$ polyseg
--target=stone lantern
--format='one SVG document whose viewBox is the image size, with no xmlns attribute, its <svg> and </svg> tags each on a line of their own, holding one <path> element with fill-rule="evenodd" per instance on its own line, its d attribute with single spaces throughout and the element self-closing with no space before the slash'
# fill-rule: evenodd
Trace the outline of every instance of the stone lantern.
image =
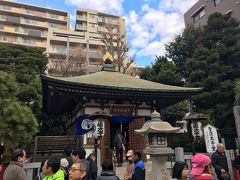
<svg viewBox="0 0 240 180">
<path fill-rule="evenodd" d="M 180 128 L 173 127 L 167 122 L 165 122 L 160 119 L 160 114 L 156 111 L 151 114 L 151 120 L 145 123 L 141 129 L 135 130 L 136 134 L 144 134 L 147 141 L 147 146 L 144 150 L 144 153 L 148 154 L 151 156 L 152 164 L 152 178 L 150 179 L 156 180 L 160 180 L 171 179 L 168 171 L 166 167 L 166 163 L 168 155 L 170 154 L 174 154 L 174 150 L 168 147 L 167 146 L 167 136 L 168 134 L 177 133 L 179 132 Z"/>
</svg>

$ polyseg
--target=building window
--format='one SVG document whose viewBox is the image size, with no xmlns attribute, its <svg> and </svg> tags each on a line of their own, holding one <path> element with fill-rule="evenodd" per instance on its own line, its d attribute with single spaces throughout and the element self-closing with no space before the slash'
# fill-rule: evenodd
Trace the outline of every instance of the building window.
<svg viewBox="0 0 240 180">
<path fill-rule="evenodd" d="M 99 17 L 95 14 L 89 14 L 89 18 L 96 19 Z"/>
<path fill-rule="evenodd" d="M 0 20 L 4 20 L 5 21 L 6 20 L 6 16 L 4 15 L 0 15 Z"/>
<path fill-rule="evenodd" d="M 20 27 L 16 26 L 15 28 L 14 26 L 15 32 L 20 32 Z"/>
<path fill-rule="evenodd" d="M 118 19 L 112 19 L 112 23 L 114 24 L 118 24 Z"/>
<path fill-rule="evenodd" d="M 86 24 L 82 23 L 83 24 L 76 24 L 76 28 L 79 29 L 86 29 L 87 28 Z"/>
<path fill-rule="evenodd" d="M 93 23 L 89 23 L 89 27 L 92 28 L 96 29 L 98 26 L 97 24 Z"/>
<path fill-rule="evenodd" d="M 30 39 L 23 39 L 23 43 L 29 45 L 35 45 L 35 41 Z"/>
<path fill-rule="evenodd" d="M 37 25 L 38 23 L 38 21 L 30 19 L 26 19 L 23 21 L 27 24 Z"/>
<path fill-rule="evenodd" d="M 216 6 L 222 2 L 224 0 L 214 0 L 214 6 Z"/>
<path fill-rule="evenodd" d="M 58 28 L 58 24 L 53 23 L 49 23 L 49 27 L 54 28 Z"/>
<path fill-rule="evenodd" d="M 31 15 L 35 14 L 35 11 L 34 10 L 26 9 L 23 11 L 27 14 L 31 14 Z"/>
<path fill-rule="evenodd" d="M 0 5 L 0 9 L 5 10 L 11 10 L 11 7 L 9 6 L 4 5 Z"/>
<path fill-rule="evenodd" d="M 205 9 L 202 9 L 196 13 L 192 16 L 194 24 L 196 22 L 205 15 Z"/>
<path fill-rule="evenodd" d="M 16 43 L 18 42 L 18 37 L 13 37 L 13 42 Z"/>
<path fill-rule="evenodd" d="M 48 17 L 49 17 L 53 19 L 59 19 L 59 16 L 55 14 L 50 14 L 49 12 Z"/>
<path fill-rule="evenodd" d="M 3 36 L 5 35 L 1 36 L 0 37 L 0 41 L 6 42 L 7 40 L 7 36 Z"/>
</svg>

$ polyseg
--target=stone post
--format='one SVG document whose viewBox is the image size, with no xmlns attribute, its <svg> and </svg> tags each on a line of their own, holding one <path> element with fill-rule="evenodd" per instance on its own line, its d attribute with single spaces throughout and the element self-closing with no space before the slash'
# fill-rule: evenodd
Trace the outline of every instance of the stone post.
<svg viewBox="0 0 240 180">
<path fill-rule="evenodd" d="M 175 161 L 183 161 L 184 163 L 184 149 L 180 147 L 176 147 L 178 148 L 175 148 L 174 152 L 175 150 Z"/>
<path fill-rule="evenodd" d="M 163 156 L 151 156 L 152 164 L 152 179 L 155 180 L 167 180 L 171 179 L 170 177 L 169 170 L 168 172 L 166 165 L 167 159 L 166 155 L 165 157 Z"/>
<path fill-rule="evenodd" d="M 234 106 L 233 109 L 235 121 L 236 128 L 237 134 L 237 140 L 238 138 L 237 142 L 237 146 L 240 147 L 240 106 Z"/>
</svg>

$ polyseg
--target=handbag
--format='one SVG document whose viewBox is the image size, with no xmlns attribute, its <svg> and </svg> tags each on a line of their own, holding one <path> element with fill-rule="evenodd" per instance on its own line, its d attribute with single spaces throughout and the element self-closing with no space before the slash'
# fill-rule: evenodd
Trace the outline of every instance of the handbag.
<svg viewBox="0 0 240 180">
<path fill-rule="evenodd" d="M 120 141 L 121 142 L 123 151 L 127 150 L 126 149 L 119 134 L 118 134 Z"/>
</svg>

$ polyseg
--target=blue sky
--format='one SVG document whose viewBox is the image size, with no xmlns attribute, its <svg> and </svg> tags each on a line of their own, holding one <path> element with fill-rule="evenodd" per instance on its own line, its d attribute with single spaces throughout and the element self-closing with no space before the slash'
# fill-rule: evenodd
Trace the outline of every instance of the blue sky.
<svg viewBox="0 0 240 180">
<path fill-rule="evenodd" d="M 77 8 L 85 8 L 97 10 L 122 16 L 126 19 L 126 26 L 127 40 L 130 46 L 130 50 L 129 52 L 130 56 L 135 56 L 137 65 L 144 67 L 144 66 L 149 65 L 154 61 L 156 55 L 165 55 L 165 44 L 169 43 L 174 37 L 182 32 L 184 28 L 184 19 L 183 14 L 198 0 L 30 0 L 15 0 L 16 2 L 20 2 L 30 4 L 52 8 L 67 11 L 71 14 L 71 25 L 74 26 L 75 14 Z"/>
</svg>

